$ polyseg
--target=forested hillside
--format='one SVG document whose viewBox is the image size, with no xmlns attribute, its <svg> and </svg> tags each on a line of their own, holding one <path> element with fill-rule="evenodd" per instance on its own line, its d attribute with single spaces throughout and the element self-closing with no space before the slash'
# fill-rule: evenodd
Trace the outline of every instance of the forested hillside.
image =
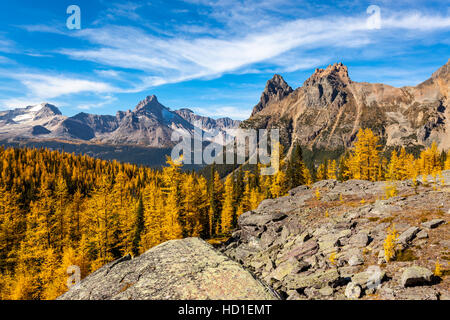
<svg viewBox="0 0 450 320">
<path fill-rule="evenodd" d="M 255 208 L 265 196 L 255 174 L 238 172 L 234 180 L 230 177 L 223 184 L 216 171 L 213 180 L 209 184 L 205 178 L 194 173 L 183 173 L 180 169 L 181 165 L 169 159 L 165 168 L 160 171 L 128 164 L 109 162 L 88 157 L 50 151 L 43 149 L 10 149 L 0 149 L 0 273 L 0 294 L 2 299 L 53 299 L 66 290 L 67 268 L 72 265 L 80 266 L 83 277 L 103 265 L 128 253 L 136 255 L 168 240 L 191 236 L 209 238 L 228 232 L 235 226 L 237 214 Z"/>
<path fill-rule="evenodd" d="M 379 138 L 368 129 L 359 132 L 353 148 L 337 161 L 327 161 L 319 167 L 316 174 L 311 174 L 302 161 L 302 153 L 300 147 L 295 149 L 290 159 L 281 162 L 282 170 L 273 176 L 259 176 L 259 167 L 253 172 L 239 170 L 222 181 L 214 168 L 211 181 L 195 173 L 181 173 L 179 162 L 169 158 L 166 166 L 160 171 L 134 165 L 111 162 L 65 153 L 54 152 L 44 149 L 0 149 L 0 299 L 53 299 L 67 290 L 67 268 L 72 265 L 80 266 L 83 277 L 107 263 L 130 253 L 137 255 L 167 240 L 193 236 L 206 239 L 228 235 L 235 226 L 239 215 L 247 211 L 255 209 L 263 199 L 284 196 L 288 190 L 302 184 L 310 184 L 317 179 L 363 179 L 372 181 L 414 179 L 421 174 L 431 174 L 438 180 L 442 169 L 450 169 L 450 159 L 445 152 L 439 153 L 435 145 L 423 151 L 417 160 L 403 149 L 392 153 L 389 161 L 382 156 Z M 395 192 L 395 185 L 387 184 L 387 196 Z"/>
</svg>

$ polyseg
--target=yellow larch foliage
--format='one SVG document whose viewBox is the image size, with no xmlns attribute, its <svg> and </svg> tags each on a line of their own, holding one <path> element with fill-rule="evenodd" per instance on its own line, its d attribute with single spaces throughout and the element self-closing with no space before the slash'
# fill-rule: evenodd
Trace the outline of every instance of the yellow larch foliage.
<svg viewBox="0 0 450 320">
<path fill-rule="evenodd" d="M 331 160 L 328 162 L 327 171 L 327 179 L 337 179 L 336 172 L 337 174 L 337 165 L 336 160 Z"/>
<path fill-rule="evenodd" d="M 357 139 L 351 152 L 348 161 L 348 171 L 346 175 L 353 179 L 360 179 L 374 181 L 378 179 L 380 156 L 380 151 L 379 138 L 369 129 L 360 129 L 357 135 Z"/>
<path fill-rule="evenodd" d="M 196 173 L 182 172 L 180 160 L 168 159 L 167 164 L 161 171 L 145 167 L 43 149 L 28 149 L 0 148 L 0 299 L 51 299 L 66 290 L 66 268 L 69 263 L 80 266 L 82 277 L 108 263 L 130 252 L 133 246 L 133 235 L 137 222 L 135 215 L 139 197 L 143 202 L 143 228 L 138 249 L 141 253 L 167 240 L 191 236 L 209 237 L 218 232 L 229 233 L 239 215 L 246 211 L 255 209 L 263 199 L 284 196 L 288 190 L 285 166 L 281 158 L 282 150 L 277 154 L 280 160 L 280 170 L 276 175 L 259 177 L 246 173 L 241 186 L 226 178 L 224 186 L 217 172 L 211 181 Z M 353 148 L 340 158 L 338 169 L 335 160 L 323 164 L 318 177 L 325 179 L 361 179 L 374 180 L 387 179 L 386 198 L 398 194 L 393 180 L 415 179 L 419 176 L 433 175 L 435 180 L 443 181 L 442 169 L 450 170 L 450 156 L 441 164 L 441 155 L 435 142 L 421 153 L 417 160 L 403 148 L 393 153 L 390 162 L 381 156 L 378 139 L 370 129 L 360 129 Z M 396 233 L 391 229 L 385 243 L 385 252 L 395 252 Z M 301 166 L 305 185 L 313 184 L 311 174 L 306 166 Z M 321 199 L 320 190 L 315 189 L 316 198 Z"/>
<path fill-rule="evenodd" d="M 329 257 L 329 260 L 332 265 L 336 265 L 337 264 L 336 257 L 336 252 L 332 252 Z"/>
<path fill-rule="evenodd" d="M 316 200 L 320 201 L 321 199 L 321 194 L 319 189 L 318 188 L 315 190 L 315 194 Z"/>
<path fill-rule="evenodd" d="M 308 168 L 305 166 L 303 169 L 303 173 L 305 180 L 305 185 L 310 186 L 313 182 L 312 176 Z"/>
<path fill-rule="evenodd" d="M 224 189 L 224 196 L 221 221 L 222 228 L 222 232 L 226 234 L 230 232 L 233 226 L 233 217 L 235 213 L 234 205 L 233 190 L 233 176 L 229 175 L 225 180 Z"/>
<path fill-rule="evenodd" d="M 283 196 L 286 192 L 286 174 L 283 170 L 279 170 L 273 178 L 271 187 L 270 188 L 271 193 L 274 198 L 277 198 Z"/>
<path fill-rule="evenodd" d="M 435 266 L 434 275 L 438 277 L 442 277 L 443 274 L 442 269 L 442 265 L 440 264 L 438 258 L 435 263 Z"/>
<path fill-rule="evenodd" d="M 180 223 L 181 201 L 180 197 L 181 191 L 181 178 L 180 169 L 181 165 L 180 161 L 176 160 L 175 161 L 168 157 L 167 162 L 168 166 L 163 169 L 163 179 L 165 186 L 164 190 L 167 196 L 165 205 L 166 215 L 162 226 L 164 238 L 168 240 L 179 239 L 183 237 L 182 227 Z"/>
<path fill-rule="evenodd" d="M 317 171 L 316 176 L 317 180 L 326 180 L 327 178 L 327 174 L 326 170 L 325 165 L 323 162 L 322 165 L 321 163 L 317 169 Z"/>
<path fill-rule="evenodd" d="M 394 224 L 392 227 L 388 228 L 387 233 L 387 235 L 383 245 L 386 262 L 390 261 L 394 258 L 396 253 L 395 249 L 397 241 L 399 235 L 396 229 Z"/>
<path fill-rule="evenodd" d="M 397 186 L 396 186 L 395 182 L 389 181 L 387 181 L 385 187 L 385 193 L 386 199 L 388 199 L 397 196 L 398 194 Z"/>
<path fill-rule="evenodd" d="M 444 165 L 444 170 L 450 170 L 450 152 L 447 152 L 446 157 L 446 159 Z"/>
<path fill-rule="evenodd" d="M 440 155 L 438 150 L 437 145 L 434 141 L 430 147 L 422 151 L 419 158 L 420 174 L 425 175 L 430 175 L 434 173 L 432 172 L 438 172 L 442 170 L 440 160 Z"/>
</svg>

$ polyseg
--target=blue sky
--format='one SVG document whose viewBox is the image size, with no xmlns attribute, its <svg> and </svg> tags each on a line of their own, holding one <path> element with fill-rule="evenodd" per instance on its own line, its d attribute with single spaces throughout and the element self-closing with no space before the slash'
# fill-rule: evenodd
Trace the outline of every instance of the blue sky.
<svg viewBox="0 0 450 320">
<path fill-rule="evenodd" d="M 450 1 L 386 1 L 332 1 L 250 0 L 118 1 L 96 0 L 20 0 L 0 2 L 0 109 L 22 107 L 46 101 L 57 105 L 66 116 L 82 112 L 102 114 L 115 114 L 117 110 L 131 109 L 147 95 L 156 94 L 162 104 L 173 109 L 187 107 L 201 114 L 215 117 L 228 116 L 239 119 L 247 118 L 258 100 L 267 80 L 275 73 L 280 73 L 293 88 L 299 87 L 317 67 L 324 67 L 335 62 L 342 62 L 348 66 L 351 78 L 355 81 L 382 82 L 396 86 L 415 85 L 425 80 L 450 58 Z M 81 30 L 68 30 L 66 8 L 73 3 L 81 8 Z M 371 4 L 380 7 L 381 24 L 376 28 L 367 27 L 370 15 L 366 10 Z"/>
</svg>

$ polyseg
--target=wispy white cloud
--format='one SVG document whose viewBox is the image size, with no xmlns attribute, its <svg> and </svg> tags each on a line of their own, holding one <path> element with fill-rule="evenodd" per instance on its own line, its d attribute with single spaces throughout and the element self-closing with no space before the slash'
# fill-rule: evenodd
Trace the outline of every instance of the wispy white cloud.
<svg viewBox="0 0 450 320">
<path fill-rule="evenodd" d="M 104 95 L 109 96 L 109 93 L 117 91 L 114 87 L 105 82 L 95 81 L 61 75 L 34 73 L 13 73 L 7 71 L 2 74 L 8 78 L 12 79 L 17 82 L 17 87 L 23 87 L 26 94 L 23 96 L 17 96 L 13 98 L 0 99 L 0 106 L 8 108 L 15 108 L 28 106 L 44 102 L 50 102 L 55 99 L 81 93 L 89 94 Z M 112 101 L 110 97 L 107 101 Z"/>
<path fill-rule="evenodd" d="M 141 2 L 134 2 L 128 1 L 126 2 L 108 2 L 107 8 L 93 24 L 96 25 L 106 22 L 116 21 L 120 18 L 124 18 L 133 21 L 139 21 L 141 22 L 145 20 L 139 15 L 138 10 L 148 4 Z"/>
<path fill-rule="evenodd" d="M 8 39 L 2 38 L 0 35 L 0 52 L 2 52 L 9 53 L 14 51 L 15 45 L 14 41 Z"/>
<path fill-rule="evenodd" d="M 110 105 L 112 103 L 118 100 L 117 98 L 111 95 L 106 95 L 101 97 L 100 96 L 101 100 L 97 102 L 93 102 L 91 101 L 87 103 L 81 103 L 76 106 L 77 109 L 82 110 L 88 110 L 95 109 Z"/>
<path fill-rule="evenodd" d="M 394 66 L 376 66 L 372 67 L 368 66 L 355 66 L 350 69 L 349 72 L 351 78 L 357 81 L 364 81 L 368 74 L 373 75 L 373 81 L 398 87 L 407 86 L 415 86 L 431 76 L 430 70 L 437 70 L 441 65 L 437 64 L 431 67 L 419 66 L 415 66 L 414 68 L 410 69 L 399 68 Z"/>
<path fill-rule="evenodd" d="M 448 30 L 450 27 L 450 16 L 429 15 L 425 15 L 418 12 L 409 12 L 406 14 L 397 13 L 390 16 L 385 17 L 380 21 L 382 22 L 381 26 L 382 28 L 395 29 L 395 28 L 408 30 L 421 31 L 426 31 L 438 29 Z"/>
<path fill-rule="evenodd" d="M 249 118 L 252 112 L 252 109 L 246 108 L 242 108 L 234 106 L 222 106 L 210 106 L 207 108 L 195 107 L 191 109 L 198 114 L 214 118 L 228 117 L 240 120 Z"/>
<path fill-rule="evenodd" d="M 47 57 L 45 58 L 54 57 L 50 54 L 47 54 L 32 52 L 25 52 L 22 54 L 29 56 L 38 58 L 42 58 Z"/>
<path fill-rule="evenodd" d="M 59 97 L 63 95 L 74 94 L 85 92 L 101 93 L 113 91 L 113 87 L 106 83 L 75 78 L 70 78 L 63 76 L 56 76 L 40 74 L 20 74 L 13 77 L 19 80 L 22 84 L 28 88 L 30 93 L 37 97 L 45 99 Z"/>
<path fill-rule="evenodd" d="M 14 98 L 0 99 L 0 109 L 10 109 L 23 108 L 28 106 L 35 105 L 42 103 L 43 102 L 39 100 L 34 98 L 29 98 L 25 97 L 23 98 Z"/>
<path fill-rule="evenodd" d="M 143 82 L 142 89 L 163 84 L 178 82 L 199 78 L 209 78 L 219 76 L 225 73 L 234 72 L 268 60 L 283 61 L 283 55 L 295 49 L 295 62 L 291 59 L 282 63 L 286 71 L 294 71 L 302 68 L 314 60 L 313 65 L 328 62 L 317 58 L 313 59 L 307 51 L 323 48 L 354 48 L 363 47 L 377 42 L 392 31 L 401 29 L 414 31 L 417 37 L 422 36 L 417 33 L 450 28 L 450 17 L 436 15 L 432 16 L 413 12 L 405 12 L 383 17 L 381 30 L 367 30 L 367 16 L 353 17 L 325 17 L 309 19 L 300 19 L 282 23 L 267 30 L 257 30 L 234 36 L 208 37 L 210 36 L 173 37 L 161 38 L 150 34 L 139 28 L 133 27 L 107 26 L 96 29 L 85 29 L 75 35 L 89 41 L 97 47 L 92 49 L 64 49 L 60 52 L 74 59 L 93 61 L 103 65 L 144 71 L 150 75 Z M 304 61 L 298 61 L 299 57 L 303 57 Z"/>
<path fill-rule="evenodd" d="M 38 24 L 34 25 L 23 25 L 17 26 L 20 28 L 25 30 L 29 32 L 35 32 L 50 33 L 64 35 L 70 35 L 67 31 L 67 29 L 63 29 L 59 24 Z"/>
<path fill-rule="evenodd" d="M 119 78 L 121 73 L 115 70 L 94 70 L 95 73 L 102 77 L 109 78 Z"/>
<path fill-rule="evenodd" d="M 15 63 L 15 61 L 9 58 L 4 56 L 0 56 L 0 64 L 11 64 Z"/>
<path fill-rule="evenodd" d="M 368 30 L 365 8 L 360 14 L 349 16 L 320 8 L 321 4 L 309 1 L 273 0 L 184 0 L 201 6 L 196 9 L 200 19 L 181 19 L 165 30 L 163 24 L 153 24 L 140 14 L 145 2 L 112 3 L 91 28 L 69 33 L 59 25 L 29 25 L 20 27 L 30 32 L 53 33 L 84 40 L 91 45 L 71 48 L 66 45 L 45 53 L 23 50 L 19 53 L 40 57 L 49 53 L 65 55 L 71 59 L 96 63 L 94 74 L 97 78 L 74 75 L 52 74 L 44 71 L 18 72 L 8 75 L 22 86 L 27 95 L 22 99 L 10 100 L 8 104 L 39 102 L 82 93 L 93 94 L 96 102 L 82 102 L 78 100 L 73 105 L 82 110 L 102 107 L 115 101 L 114 93 L 139 93 L 152 87 L 198 79 L 212 79 L 228 73 L 238 74 L 257 73 L 287 73 L 322 66 L 344 55 L 334 53 L 357 49 L 362 59 L 369 60 L 370 56 L 393 55 L 408 49 L 404 39 L 421 41 L 427 39 L 436 40 L 428 35 L 435 31 L 448 31 L 450 27 L 450 17 L 443 12 L 439 13 L 408 11 L 401 10 L 388 12 L 382 8 L 382 25 L 380 30 Z M 242 119 L 252 112 L 238 107 L 218 105 L 194 110 L 215 117 L 229 116 Z M 14 42 L 0 37 L 0 51 L 17 53 Z M 391 83 L 401 83 L 403 78 L 417 79 L 416 70 L 409 74 L 391 75 Z M 312 6 L 326 16 L 319 16 L 313 13 Z M 8 58 L 0 56 L 0 63 L 8 63 Z M 186 9 L 179 9 L 177 14 L 185 16 Z M 127 26 L 123 19 L 128 19 L 133 26 Z M 350 0 L 338 5 L 353 5 Z M 449 39 L 439 39 L 441 44 Z M 377 73 L 375 68 L 369 72 Z"/>
<path fill-rule="evenodd" d="M 116 17 L 125 17 L 132 20 L 139 20 L 141 19 L 140 15 L 136 12 L 139 8 L 143 7 L 143 4 L 140 4 L 132 2 L 127 2 L 123 3 L 115 3 L 112 7 L 108 8 L 107 12 L 112 15 Z"/>
</svg>

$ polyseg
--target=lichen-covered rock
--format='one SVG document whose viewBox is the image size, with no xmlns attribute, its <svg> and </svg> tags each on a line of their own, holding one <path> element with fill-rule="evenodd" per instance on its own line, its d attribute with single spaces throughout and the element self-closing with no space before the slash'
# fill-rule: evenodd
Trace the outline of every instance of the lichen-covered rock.
<svg viewBox="0 0 450 320">
<path fill-rule="evenodd" d="M 345 290 L 345 296 L 350 299 L 359 299 L 361 296 L 362 290 L 360 286 L 359 285 L 352 282 L 349 282 Z"/>
<path fill-rule="evenodd" d="M 376 268 L 370 268 L 365 271 L 354 275 L 351 280 L 354 283 L 359 285 L 364 289 L 370 287 L 377 287 L 384 281 L 386 277 L 386 273 L 380 269 Z"/>
<path fill-rule="evenodd" d="M 290 274 L 294 274 L 307 270 L 310 265 L 307 263 L 302 261 L 298 261 L 294 258 L 291 259 L 280 264 L 272 273 L 272 277 L 278 281 L 282 281 L 284 278 Z"/>
<path fill-rule="evenodd" d="M 298 289 L 311 287 L 319 289 L 328 286 L 333 286 L 337 283 L 340 278 L 338 271 L 334 269 L 327 270 L 317 271 L 308 275 L 300 274 L 289 276 L 285 278 L 286 287 L 290 289 Z"/>
<path fill-rule="evenodd" d="M 369 237 L 367 233 L 365 232 L 361 232 L 355 235 L 350 238 L 350 244 L 355 246 L 358 247 L 365 247 L 369 242 Z"/>
<path fill-rule="evenodd" d="M 364 264 L 364 258 L 362 254 L 356 254 L 358 255 L 354 255 L 348 260 L 348 264 L 351 266 L 355 266 Z"/>
<path fill-rule="evenodd" d="M 445 220 L 443 219 L 434 219 L 432 220 L 421 224 L 425 227 L 431 229 L 435 228 L 444 223 L 445 223 Z"/>
<path fill-rule="evenodd" d="M 431 284 L 432 280 L 433 274 L 431 271 L 426 268 L 421 267 L 417 266 L 414 266 L 406 268 L 401 277 L 401 285 L 404 287 L 409 287 L 414 286 Z"/>
<path fill-rule="evenodd" d="M 399 236 L 398 241 L 400 243 L 405 245 L 406 244 L 412 240 L 414 239 L 414 238 L 420 230 L 418 227 L 410 227 Z"/>
<path fill-rule="evenodd" d="M 267 214 L 260 214 L 254 212 L 254 211 L 250 211 L 241 215 L 241 216 L 239 220 L 239 225 L 240 227 L 247 226 L 256 226 L 260 227 L 263 226 L 268 223 L 274 221 L 278 221 L 283 219 L 286 218 L 286 214 L 276 212 Z"/>
<path fill-rule="evenodd" d="M 334 293 L 334 289 L 328 286 L 325 287 L 320 289 L 319 292 L 322 296 L 330 296 Z"/>
<path fill-rule="evenodd" d="M 59 298 L 61 300 L 115 300 L 119 299 L 146 300 L 181 300 L 192 299 L 196 300 L 211 299 L 243 300 L 250 299 L 276 299 L 277 295 L 255 278 L 238 264 L 217 251 L 209 244 L 199 238 L 189 238 L 187 239 L 170 241 L 153 248 L 135 259 L 125 259 L 108 264 L 90 275 Z"/>
<path fill-rule="evenodd" d="M 319 250 L 319 246 L 317 242 L 313 240 L 308 240 L 308 241 L 304 243 L 294 247 L 294 248 L 278 259 L 281 262 L 294 258 L 298 260 L 303 258 L 306 257 L 314 255 Z"/>
<path fill-rule="evenodd" d="M 425 230 L 421 230 L 421 231 L 417 233 L 416 238 L 419 239 L 424 239 L 428 238 L 428 234 Z"/>
</svg>

